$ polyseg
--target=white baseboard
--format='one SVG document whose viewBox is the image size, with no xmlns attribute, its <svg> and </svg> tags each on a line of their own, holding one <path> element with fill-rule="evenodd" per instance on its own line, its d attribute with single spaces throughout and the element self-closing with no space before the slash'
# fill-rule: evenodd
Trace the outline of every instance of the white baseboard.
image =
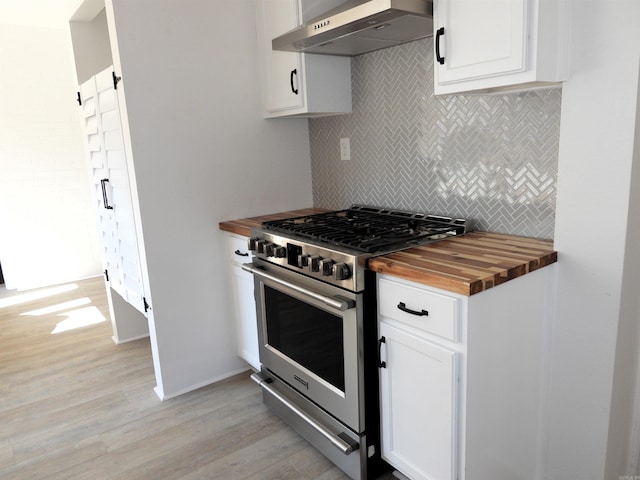
<svg viewBox="0 0 640 480">
<path fill-rule="evenodd" d="M 234 371 L 228 372 L 222 375 L 206 381 L 201 382 L 171 393 L 167 394 L 159 390 L 158 387 L 154 388 L 154 391 L 161 401 L 164 401 L 184 394 L 198 389 L 211 384 L 216 383 L 251 369 L 248 365 L 247 366 Z"/>
<path fill-rule="evenodd" d="M 118 345 L 126 343 L 145 338 L 149 338 L 150 335 L 148 333 L 143 335 L 142 335 L 122 340 L 118 339 L 115 335 L 113 336 L 112 337 L 113 342 Z"/>
</svg>

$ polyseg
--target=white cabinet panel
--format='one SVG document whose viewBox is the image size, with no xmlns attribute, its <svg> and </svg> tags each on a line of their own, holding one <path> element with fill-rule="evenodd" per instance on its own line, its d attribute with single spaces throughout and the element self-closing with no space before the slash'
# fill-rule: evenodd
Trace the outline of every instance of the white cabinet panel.
<svg viewBox="0 0 640 480">
<path fill-rule="evenodd" d="M 266 88 L 263 88 L 265 109 L 270 112 L 299 108 L 303 106 L 305 91 L 304 86 L 300 80 L 302 75 L 301 60 L 301 55 L 297 53 L 274 51 L 267 53 L 266 63 L 269 73 L 264 79 Z M 266 49 L 270 51 L 271 40 L 278 35 L 291 29 L 298 25 L 299 12 L 297 2 L 293 1 L 270 1 L 266 0 L 258 3 L 259 15 L 262 15 L 263 29 L 259 41 L 263 43 Z"/>
<path fill-rule="evenodd" d="M 440 0 L 434 3 L 434 88 L 436 94 L 450 93 L 518 86 L 522 89 L 545 86 L 551 83 L 566 80 L 568 73 L 568 56 L 569 14 L 566 2 L 558 0 Z"/>
<path fill-rule="evenodd" d="M 237 355 L 244 360 L 256 370 L 260 370 L 256 309 L 254 293 L 254 282 L 253 275 L 241 269 L 241 264 L 251 262 L 250 252 L 247 247 L 247 238 L 232 234 L 228 234 L 227 242 L 228 254 L 231 270 L 231 283 L 233 292 L 235 321 L 237 336 Z"/>
<path fill-rule="evenodd" d="M 454 341 L 458 341 L 458 299 L 448 296 L 442 295 L 419 288 L 412 287 L 386 279 L 379 279 L 379 312 L 382 317 L 400 322 L 406 327 L 440 336 L 446 339 Z"/>
<path fill-rule="evenodd" d="M 456 420 L 457 386 L 456 353 L 426 341 L 402 330 L 389 325 L 383 320 L 380 325 L 380 335 L 385 341 L 382 351 L 382 358 L 386 363 L 386 368 L 380 368 L 382 457 L 413 480 L 451 480 L 455 478 L 455 471 L 457 436 Z"/>
<path fill-rule="evenodd" d="M 488 76 L 509 72 L 522 71 L 526 66 L 526 56 L 525 43 L 528 32 L 527 17 L 528 0 L 496 0 L 488 1 L 451 0 L 439 3 L 439 16 L 444 17 L 445 33 L 440 39 L 441 47 L 444 41 L 444 53 L 445 63 L 438 71 L 439 84 L 457 80 Z"/>
<path fill-rule="evenodd" d="M 256 0 L 256 15 L 262 94 L 265 117 L 308 116 L 330 115 L 351 112 L 351 58 L 323 55 L 312 55 L 293 52 L 272 51 L 272 39 L 300 25 L 305 3 L 300 0 Z"/>
</svg>

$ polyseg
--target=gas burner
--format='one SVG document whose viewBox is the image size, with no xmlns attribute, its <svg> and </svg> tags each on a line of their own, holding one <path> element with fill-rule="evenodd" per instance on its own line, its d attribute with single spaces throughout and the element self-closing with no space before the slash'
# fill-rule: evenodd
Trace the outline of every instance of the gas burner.
<svg viewBox="0 0 640 480">
<path fill-rule="evenodd" d="M 467 220 L 448 217 L 358 205 L 354 205 L 348 209 L 280 220 L 266 222 L 262 225 L 263 229 L 306 239 L 336 247 L 342 247 L 368 254 L 374 254 L 391 250 L 405 248 L 435 240 L 465 233 L 467 226 Z"/>
</svg>

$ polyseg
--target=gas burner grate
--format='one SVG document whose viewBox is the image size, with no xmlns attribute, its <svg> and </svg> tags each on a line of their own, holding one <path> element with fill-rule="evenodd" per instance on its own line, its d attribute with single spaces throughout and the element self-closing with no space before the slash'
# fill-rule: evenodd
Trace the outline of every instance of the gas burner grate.
<svg viewBox="0 0 640 480">
<path fill-rule="evenodd" d="M 304 238 L 334 246 L 340 246 L 366 253 L 375 253 L 396 248 L 404 248 L 429 241 L 465 233 L 467 229 L 467 220 L 448 217 L 354 205 L 348 209 L 280 220 L 268 221 L 261 226 L 268 230 Z"/>
</svg>

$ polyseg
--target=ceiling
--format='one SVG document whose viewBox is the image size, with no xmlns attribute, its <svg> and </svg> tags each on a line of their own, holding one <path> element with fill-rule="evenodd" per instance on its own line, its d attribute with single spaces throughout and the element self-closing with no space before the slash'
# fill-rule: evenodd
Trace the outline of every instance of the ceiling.
<svg viewBox="0 0 640 480">
<path fill-rule="evenodd" d="M 68 22 L 83 0 L 0 0 L 0 24 L 10 24 L 36 26 L 62 28 L 68 27 Z"/>
</svg>

